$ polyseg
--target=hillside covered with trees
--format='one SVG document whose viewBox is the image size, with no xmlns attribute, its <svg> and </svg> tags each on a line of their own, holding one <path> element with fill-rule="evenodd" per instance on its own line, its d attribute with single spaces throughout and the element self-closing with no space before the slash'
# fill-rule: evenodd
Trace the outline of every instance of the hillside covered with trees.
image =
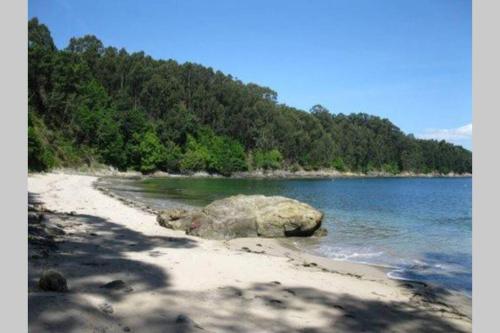
<svg viewBox="0 0 500 333">
<path fill-rule="evenodd" d="M 388 120 L 362 113 L 349 115 L 333 114 L 319 104 L 307 112 L 277 102 L 277 93 L 270 89 L 251 83 L 245 84 L 229 75 L 192 63 L 180 64 L 173 60 L 156 60 L 141 52 L 129 53 L 124 49 L 106 47 L 94 36 L 72 38 L 65 49 L 57 50 L 47 27 L 34 18 L 29 21 L 28 38 L 28 152 L 29 170 L 41 171 L 58 166 L 76 166 L 99 163 L 113 166 L 122 170 L 133 169 L 148 173 L 158 170 L 173 172 L 207 171 L 228 175 L 235 171 L 262 169 L 311 169 L 333 168 L 343 171 L 383 171 L 393 173 L 404 171 L 418 172 L 461 173 L 472 172 L 472 153 L 464 148 L 442 141 L 422 140 L 406 134 Z"/>
</svg>

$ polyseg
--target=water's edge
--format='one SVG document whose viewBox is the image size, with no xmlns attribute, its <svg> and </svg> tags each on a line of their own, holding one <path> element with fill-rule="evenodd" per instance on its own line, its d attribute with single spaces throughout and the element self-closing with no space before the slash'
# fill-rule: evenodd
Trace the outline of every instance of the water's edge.
<svg viewBox="0 0 500 333">
<path fill-rule="evenodd" d="M 400 267 L 380 264 L 358 260 L 353 260 L 348 258 L 342 259 L 332 257 L 300 245 L 293 239 L 279 239 L 280 245 L 294 251 L 301 252 L 315 256 L 322 257 L 333 261 L 342 262 L 342 261 L 375 267 L 383 270 L 388 278 L 395 280 L 423 283 L 434 285 L 426 281 L 404 277 L 402 273 L 409 267 Z M 112 189 L 114 182 L 121 180 L 130 181 L 129 177 L 104 176 L 106 177 L 101 177 L 94 183 L 94 187 L 105 194 L 115 198 L 127 205 L 144 211 L 156 215 L 160 210 L 153 208 L 144 201 L 141 201 L 140 197 L 133 198 L 129 196 L 125 196 Z M 200 207 L 196 206 L 177 200 L 166 198 L 161 199 L 167 206 L 176 207 L 180 206 L 189 209 L 199 209 Z M 448 288 L 445 286 L 440 286 L 451 291 L 458 292 L 472 299 L 472 295 L 464 291 L 458 291 L 452 288 Z"/>
</svg>

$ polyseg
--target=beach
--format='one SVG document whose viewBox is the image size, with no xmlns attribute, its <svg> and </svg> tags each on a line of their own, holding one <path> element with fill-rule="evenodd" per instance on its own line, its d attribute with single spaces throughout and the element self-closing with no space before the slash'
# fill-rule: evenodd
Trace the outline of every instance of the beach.
<svg viewBox="0 0 500 333">
<path fill-rule="evenodd" d="M 30 244 L 29 273 L 29 329 L 33 332 L 124 332 L 423 332 L 471 332 L 471 300 L 467 297 L 421 283 L 389 279 L 385 268 L 331 260 L 304 253 L 282 246 L 278 239 L 245 238 L 228 241 L 215 241 L 193 237 L 159 226 L 153 213 L 127 204 L 95 188 L 96 176 L 60 172 L 29 175 L 28 188 L 30 201 L 41 204 L 42 221 L 54 230 L 52 247 L 40 256 L 41 243 Z M 63 293 L 41 291 L 36 284 L 44 269 L 56 269 L 66 277 L 70 291 Z M 102 287 L 115 280 L 122 280 L 126 287 L 118 289 Z"/>
</svg>

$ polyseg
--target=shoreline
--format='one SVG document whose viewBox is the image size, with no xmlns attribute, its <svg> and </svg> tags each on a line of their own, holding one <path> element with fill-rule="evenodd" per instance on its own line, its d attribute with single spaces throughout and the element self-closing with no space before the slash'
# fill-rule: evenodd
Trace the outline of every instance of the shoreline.
<svg viewBox="0 0 500 333">
<path fill-rule="evenodd" d="M 452 172 L 447 174 L 435 173 L 422 173 L 404 172 L 396 174 L 381 172 L 371 172 L 367 173 L 351 172 L 342 172 L 332 169 L 326 169 L 314 171 L 305 171 L 303 170 L 294 172 L 286 170 L 280 170 L 235 172 L 230 176 L 225 176 L 218 174 L 213 174 L 206 172 L 198 172 L 187 174 L 171 173 L 159 171 L 149 174 L 143 174 L 138 171 L 120 171 L 110 167 L 89 168 L 86 167 L 82 168 L 58 168 L 46 173 L 58 173 L 84 175 L 103 177 L 107 176 L 129 178 L 152 178 L 161 177 L 184 178 L 210 178 L 233 179 L 307 179 L 336 178 L 340 179 L 345 178 L 468 178 L 473 176 L 473 173 L 457 174 Z"/>
<path fill-rule="evenodd" d="M 294 244 L 294 240 L 289 238 L 285 238 L 281 239 L 275 239 L 276 245 L 281 247 L 285 250 L 289 250 L 306 254 L 316 257 L 324 258 L 336 262 L 345 262 L 357 265 L 365 265 L 374 267 L 383 270 L 388 278 L 392 280 L 433 285 L 432 283 L 406 278 L 391 276 L 391 273 L 402 269 L 402 267 L 390 266 L 380 264 L 365 262 L 355 261 L 347 259 L 337 259 L 322 255 L 299 247 L 298 245 Z M 100 177 L 93 183 L 93 187 L 103 193 L 120 201 L 129 207 L 136 208 L 148 213 L 157 214 L 161 211 L 151 207 L 145 203 L 138 200 L 134 200 L 121 195 L 108 188 L 104 182 L 105 177 Z M 201 207 L 191 206 L 187 204 L 169 200 L 165 198 L 162 200 L 171 202 L 172 206 L 177 206 L 179 203 L 191 209 L 197 209 Z M 437 288 L 443 288 L 462 295 L 472 300 L 472 295 L 468 295 L 467 293 L 439 286 L 434 286 Z"/>
<path fill-rule="evenodd" d="M 166 312 L 165 319 L 137 320 L 137 310 L 144 317 L 150 318 L 153 312 L 164 311 L 162 303 L 175 301 L 168 311 L 186 312 L 196 323 L 209 331 L 232 331 L 211 320 L 214 301 L 218 304 L 217 315 L 243 331 L 281 331 L 285 328 L 297 331 L 301 328 L 314 327 L 318 332 L 331 331 L 333 322 L 338 331 L 349 332 L 353 320 L 368 327 L 381 324 L 398 331 L 415 331 L 428 325 L 451 331 L 468 332 L 471 328 L 470 299 L 422 283 L 390 279 L 380 267 L 334 260 L 288 249 L 280 244 L 279 240 L 262 238 L 244 238 L 227 241 L 214 241 L 188 236 L 181 232 L 163 228 L 156 224 L 154 211 L 126 205 L 122 200 L 112 197 L 97 188 L 97 177 L 62 173 L 42 174 L 31 174 L 28 178 L 28 190 L 40 200 L 51 211 L 63 215 L 66 220 L 90 218 L 84 226 L 98 228 L 94 236 L 87 232 L 81 235 L 88 242 L 95 241 L 103 247 L 99 253 L 89 249 L 88 256 L 119 256 L 121 260 L 137 262 L 124 270 L 123 263 L 114 268 L 112 275 L 130 279 L 130 275 L 142 277 L 133 284 L 135 291 L 129 295 L 116 298 L 94 292 L 87 279 L 79 279 L 78 275 L 85 275 L 88 268 L 75 267 L 71 262 L 54 259 L 58 268 L 72 278 L 68 281 L 73 294 L 92 309 L 76 309 L 86 318 L 94 318 L 93 309 L 103 300 L 114 303 L 115 314 L 109 318 L 100 318 L 95 322 L 110 327 L 109 331 L 118 331 L 123 325 L 138 330 L 156 331 L 153 322 L 162 322 L 157 331 L 167 331 L 170 324 L 175 332 L 176 325 Z M 30 329 L 44 331 L 50 320 L 45 317 L 31 317 L 31 312 L 49 311 L 54 304 L 32 285 L 39 270 L 30 258 Z M 152 278 L 136 266 L 151 265 L 168 278 L 169 284 L 151 283 Z M 263 319 L 270 313 L 287 313 L 288 321 L 272 325 Z M 390 312 L 380 318 L 379 312 L 389 311 L 396 312 L 408 320 L 393 327 L 396 320 Z M 117 241 L 130 239 L 143 244 L 134 251 Z M 91 279 L 102 279 L 108 270 L 96 266 Z M 64 232 L 70 238 L 79 234 L 79 228 L 69 226 Z M 68 254 L 78 252 L 85 243 L 78 242 L 68 249 Z M 185 246 L 170 246 L 168 239 L 181 239 Z M 242 304 L 250 312 L 242 316 L 237 310 Z M 136 307 L 145 300 L 149 303 L 143 310 Z M 228 284 L 232 289 L 230 297 L 226 295 Z M 71 308 L 72 304 L 65 304 L 64 297 L 59 301 Z M 154 241 L 160 237 L 165 237 L 166 241 Z M 43 266 L 51 266 L 49 259 Z M 149 289 L 142 286 L 149 281 Z M 103 245 L 111 242 L 108 248 Z"/>
</svg>

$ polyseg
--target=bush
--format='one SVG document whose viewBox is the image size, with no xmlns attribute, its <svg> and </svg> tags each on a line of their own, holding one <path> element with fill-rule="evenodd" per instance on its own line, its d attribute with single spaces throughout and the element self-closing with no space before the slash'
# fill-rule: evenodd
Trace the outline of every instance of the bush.
<svg viewBox="0 0 500 333">
<path fill-rule="evenodd" d="M 346 167 L 344 161 L 339 157 L 337 157 L 332 163 L 333 168 L 337 170 L 338 171 L 342 172 L 346 171 Z"/>
<path fill-rule="evenodd" d="M 297 163 L 293 163 L 290 168 L 290 171 L 293 172 L 297 172 L 301 170 L 301 168 L 299 164 Z"/>
<path fill-rule="evenodd" d="M 147 131 L 138 146 L 138 151 L 140 158 L 140 171 L 144 173 L 150 173 L 154 171 L 159 169 L 160 166 L 164 164 L 167 158 L 167 152 L 164 146 L 162 145 L 154 131 Z"/>
<path fill-rule="evenodd" d="M 209 168 L 223 175 L 230 175 L 232 172 L 246 170 L 245 155 L 243 146 L 236 141 L 223 137 L 214 137 L 211 143 L 211 147 L 212 158 L 210 161 Z"/>
<path fill-rule="evenodd" d="M 196 141 L 196 139 L 190 135 L 188 135 L 187 142 L 187 149 L 180 163 L 180 169 L 182 172 L 195 171 L 201 171 L 207 169 L 211 158 L 210 153 L 206 147 Z"/>
<path fill-rule="evenodd" d="M 400 172 L 399 168 L 396 163 L 387 163 L 382 166 L 382 171 L 392 174 L 396 174 Z"/>
<path fill-rule="evenodd" d="M 54 153 L 50 146 L 47 138 L 48 132 L 45 127 L 43 120 L 37 117 L 36 114 L 29 110 L 28 115 L 28 169 L 32 171 L 45 171 L 55 166 L 56 162 L 56 158 Z"/>
<path fill-rule="evenodd" d="M 204 130 L 199 132 L 197 140 L 192 135 L 188 135 L 187 142 L 187 149 L 180 163 L 180 168 L 182 172 L 193 171 L 199 171 L 206 170 L 210 172 L 215 172 L 224 175 L 229 175 L 235 171 L 246 170 L 245 155 L 243 146 L 238 142 L 225 137 L 219 136 L 208 130 Z"/>
<path fill-rule="evenodd" d="M 165 144 L 165 153 L 166 151 L 165 159 L 162 164 L 161 167 L 163 170 L 176 172 L 180 170 L 180 161 L 182 160 L 183 156 L 181 148 L 175 144 L 171 141 L 167 141 Z"/>
<path fill-rule="evenodd" d="M 258 150 L 254 152 L 254 167 L 257 169 L 265 169 L 263 170 L 272 169 L 277 169 L 281 168 L 282 164 L 283 158 L 281 154 L 277 149 L 272 149 L 274 150 L 266 151 Z"/>
<path fill-rule="evenodd" d="M 45 171 L 51 168 L 55 165 L 55 161 L 54 154 L 48 146 L 44 144 L 36 128 L 32 127 L 28 127 L 28 166 L 29 170 L 36 171 Z"/>
</svg>

